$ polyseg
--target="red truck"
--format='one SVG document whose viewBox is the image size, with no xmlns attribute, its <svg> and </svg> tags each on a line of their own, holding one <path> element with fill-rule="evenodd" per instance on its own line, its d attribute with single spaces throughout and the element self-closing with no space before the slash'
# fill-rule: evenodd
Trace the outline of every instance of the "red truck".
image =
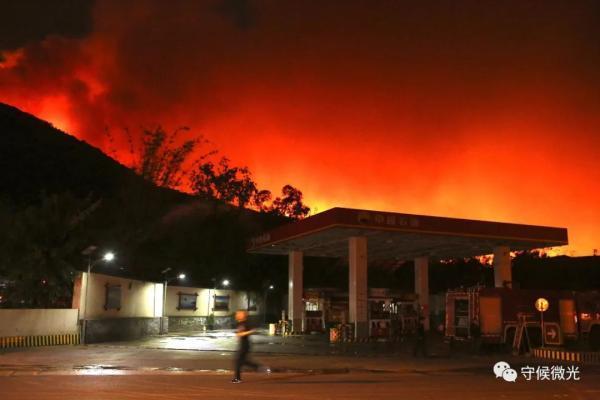
<svg viewBox="0 0 600 400">
<path fill-rule="evenodd" d="M 590 348 L 595 351 L 600 351 L 600 292 L 596 291 L 591 292 L 577 292 L 575 296 L 577 308 L 577 321 L 579 330 L 580 340 L 589 343 Z"/>
<path fill-rule="evenodd" d="M 588 344 L 594 350 L 600 349 L 600 292 L 582 292 L 539 290 L 530 290 L 503 288 L 478 288 L 453 290 L 446 293 L 446 313 L 445 334 L 447 339 L 456 340 L 480 339 L 482 343 L 504 344 L 508 346 L 519 346 L 524 330 L 532 345 L 537 346 L 542 342 L 542 319 L 540 313 L 535 307 L 535 301 L 539 298 L 545 298 L 549 304 L 548 309 L 543 313 L 544 343 L 548 345 L 562 345 L 568 342 L 580 341 Z"/>
</svg>

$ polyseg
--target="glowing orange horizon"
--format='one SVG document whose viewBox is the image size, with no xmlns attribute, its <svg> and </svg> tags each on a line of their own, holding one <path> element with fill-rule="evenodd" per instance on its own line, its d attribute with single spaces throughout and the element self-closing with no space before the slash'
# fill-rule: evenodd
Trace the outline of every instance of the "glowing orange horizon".
<svg viewBox="0 0 600 400">
<path fill-rule="evenodd" d="M 581 42 L 585 36 L 571 30 L 590 21 L 577 21 L 578 14 L 561 14 L 561 24 L 552 22 L 553 7 L 525 8 L 522 19 L 481 9 L 472 19 L 456 14 L 391 3 L 375 4 L 367 9 L 351 2 L 344 7 L 320 7 L 311 11 L 310 21 L 301 18 L 304 3 L 267 2 L 258 9 L 256 26 L 242 29 L 201 3 L 183 2 L 172 5 L 97 2 L 94 12 L 94 33 L 81 40 L 50 36 L 40 43 L 9 53 L 0 64 L 0 99 L 44 119 L 129 164 L 129 148 L 118 132 L 125 128 L 137 135 L 143 126 L 162 125 L 167 131 L 183 125 L 191 127 L 190 135 L 204 135 L 236 165 L 248 165 L 260 187 L 276 193 L 287 183 L 301 189 L 314 212 L 337 206 L 562 227 L 568 228 L 570 245 L 556 252 L 587 256 L 600 247 L 600 127 L 595 42 Z M 104 133 L 108 128 L 116 139 L 112 144 Z M 429 20 L 436 22 L 436 30 L 426 25 Z M 518 34 L 509 34 L 516 23 Z"/>
<path fill-rule="evenodd" d="M 566 222 L 563 216 L 557 215 L 542 206 L 527 210 L 520 209 L 519 204 L 506 203 L 506 195 L 500 197 L 496 203 L 488 198 L 485 203 L 480 203 L 479 198 L 465 199 L 479 190 L 502 190 L 494 187 L 491 183 L 487 189 L 485 182 L 460 194 L 465 187 L 460 185 L 443 187 L 436 198 L 408 201 L 404 199 L 398 200 L 398 196 L 411 191 L 423 190 L 423 188 L 407 187 L 395 194 L 386 191 L 385 187 L 390 187 L 386 181 L 361 181 L 365 176 L 358 176 L 357 180 L 343 173 L 339 174 L 335 165 L 321 169 L 323 175 L 321 180 L 312 179 L 313 173 L 319 174 L 319 170 L 304 174 L 293 173 L 293 169 L 309 170 L 306 164 L 311 161 L 299 157 L 290 161 L 290 166 L 281 160 L 273 160 L 274 167 L 268 163 L 245 163 L 244 156 L 237 147 L 224 146 L 220 148 L 222 154 L 231 157 L 233 161 L 241 165 L 249 165 L 262 188 L 268 188 L 276 195 L 281 187 L 288 182 L 302 190 L 313 214 L 335 207 L 348 207 L 466 218 L 505 222 L 514 222 L 568 227 L 571 245 L 565 247 L 550 249 L 545 252 L 551 256 L 564 254 L 573 255 L 584 255 L 592 253 L 594 241 L 581 238 L 578 225 Z M 40 113 L 40 118 L 44 118 L 60 129 L 77 125 L 76 121 L 72 122 L 64 108 L 57 106 L 55 115 L 48 110 L 48 114 Z M 131 164 L 129 149 L 120 148 L 114 156 L 119 161 L 127 165 Z M 326 177 L 337 173 L 336 178 L 341 180 L 345 185 L 329 186 Z M 111 152 L 106 142 L 92 144 L 101 147 L 107 154 Z M 469 179 L 477 180 L 488 171 L 481 171 Z M 265 157 L 272 155 L 268 147 L 262 151 Z M 259 154 L 259 149 L 252 149 L 255 154 Z M 587 248 L 578 244 L 589 243 Z M 534 187 L 530 190 L 534 192 L 540 188 Z M 510 175 L 519 172 L 509 170 Z M 393 179 L 393 170 L 388 178 Z M 85 136 L 75 135 L 84 140 Z M 481 156 L 487 155 L 482 149 Z M 577 210 L 572 210 L 577 218 Z M 542 178 L 538 183 L 545 183 Z M 367 193 L 361 191 L 366 187 Z M 278 168 L 278 163 L 284 164 Z M 300 151 L 305 154 L 305 150 Z"/>
</svg>

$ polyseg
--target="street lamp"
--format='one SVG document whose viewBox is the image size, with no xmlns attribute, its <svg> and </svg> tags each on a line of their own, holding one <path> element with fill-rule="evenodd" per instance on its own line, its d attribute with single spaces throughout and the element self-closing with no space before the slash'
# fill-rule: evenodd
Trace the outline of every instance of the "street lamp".
<svg viewBox="0 0 600 400">
<path fill-rule="evenodd" d="M 264 291 L 264 301 L 263 305 L 264 309 L 263 316 L 263 324 L 266 324 L 267 310 L 267 304 L 268 292 L 274 290 L 275 286 L 272 284 L 270 284 Z"/>
<path fill-rule="evenodd" d="M 207 317 L 211 314 L 210 310 L 211 296 L 211 291 L 209 288 L 208 292 L 207 311 Z M 213 283 L 213 292 L 212 297 L 216 296 L 217 282 L 217 278 L 212 278 L 211 280 Z M 224 288 L 229 286 L 231 282 L 227 279 L 226 278 L 222 280 L 221 284 Z M 214 306 L 214 300 L 213 302 L 213 308 Z"/>
<path fill-rule="evenodd" d="M 163 305 L 162 309 L 161 328 L 161 334 L 167 333 L 165 331 L 166 308 L 167 288 L 169 282 L 177 279 L 179 280 L 183 280 L 186 278 L 186 274 L 180 272 L 177 276 L 171 277 L 167 277 L 167 273 L 172 270 L 170 267 L 165 269 L 160 273 L 164 275 L 163 296 Z"/>
<path fill-rule="evenodd" d="M 88 257 L 88 262 L 86 278 L 86 288 L 84 298 L 84 310 L 83 315 L 82 336 L 82 340 L 85 345 L 86 341 L 87 319 L 88 299 L 89 286 L 91 271 L 99 262 L 112 262 L 115 258 L 115 254 L 110 251 L 106 252 L 102 257 L 92 262 L 92 253 L 97 249 L 93 246 L 91 246 L 86 250 Z"/>
</svg>

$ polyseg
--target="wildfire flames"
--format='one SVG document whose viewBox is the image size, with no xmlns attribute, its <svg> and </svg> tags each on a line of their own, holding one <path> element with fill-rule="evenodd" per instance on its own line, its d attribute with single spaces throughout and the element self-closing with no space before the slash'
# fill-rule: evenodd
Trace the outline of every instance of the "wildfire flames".
<svg viewBox="0 0 600 400">
<path fill-rule="evenodd" d="M 597 42 L 600 31 L 591 11 L 548 4 L 543 7 L 519 2 L 510 6 L 499 4 L 493 10 L 475 2 L 468 9 L 450 5 L 431 8 L 399 2 L 361 3 L 215 1 L 211 2 L 96 2 L 89 34 L 74 36 L 53 32 L 2 51 L 0 59 L 0 101 L 15 105 L 110 153 L 113 145 L 120 160 L 129 156 L 127 142 L 116 133 L 126 128 L 135 135 L 157 123 L 170 130 L 183 125 L 191 127 L 190 135 L 203 134 L 236 164 L 248 166 L 261 186 L 276 191 L 288 182 L 304 191 L 307 203 L 318 210 L 342 206 L 569 227 L 571 245 L 566 251 L 587 255 L 600 245 L 600 96 Z M 117 140 L 111 144 L 105 131 L 109 130 Z"/>
</svg>

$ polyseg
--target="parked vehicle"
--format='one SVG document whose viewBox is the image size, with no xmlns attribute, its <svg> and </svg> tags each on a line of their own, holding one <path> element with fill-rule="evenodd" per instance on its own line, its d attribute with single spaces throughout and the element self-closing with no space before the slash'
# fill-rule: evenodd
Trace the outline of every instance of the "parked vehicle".
<svg viewBox="0 0 600 400">
<path fill-rule="evenodd" d="M 579 292 L 575 294 L 577 309 L 577 319 L 580 337 L 581 341 L 589 343 L 590 348 L 595 351 L 600 351 L 600 292 L 596 291 L 591 292 Z"/>
<path fill-rule="evenodd" d="M 530 290 L 503 288 L 487 288 L 477 287 L 474 288 L 448 291 L 446 297 L 446 314 L 445 335 L 448 340 L 479 340 L 483 343 L 493 343 L 520 348 L 523 334 L 532 346 L 542 345 L 542 333 L 546 345 L 562 345 L 569 342 L 587 342 L 591 348 L 596 350 L 600 349 L 600 292 L 581 292 L 541 290 Z M 548 309 L 542 315 L 535 307 L 535 300 L 544 297 L 549 303 Z"/>
</svg>

